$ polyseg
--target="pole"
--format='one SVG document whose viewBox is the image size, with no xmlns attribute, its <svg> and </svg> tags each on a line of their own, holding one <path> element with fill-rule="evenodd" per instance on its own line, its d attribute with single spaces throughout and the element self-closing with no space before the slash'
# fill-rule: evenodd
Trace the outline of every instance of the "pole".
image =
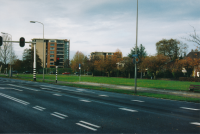
<svg viewBox="0 0 200 134">
<path fill-rule="evenodd" d="M 45 57 L 44 52 L 45 50 L 46 52 L 46 48 L 44 51 L 44 24 L 42 23 L 41 23 L 43 26 L 43 83 L 44 81 L 44 64 L 46 64 L 46 62 L 44 62 L 44 55 Z"/>
<path fill-rule="evenodd" d="M 81 81 L 81 69 L 80 67 L 80 72 L 79 81 Z"/>
<path fill-rule="evenodd" d="M 57 70 L 58 66 L 56 66 L 56 84 L 57 82 Z"/>
<path fill-rule="evenodd" d="M 35 82 L 36 80 L 36 44 L 34 42 L 34 59 L 33 72 L 33 78 Z"/>
<path fill-rule="evenodd" d="M 137 54 L 137 49 L 138 35 L 138 0 L 137 1 L 137 10 L 136 23 L 136 41 L 135 54 Z M 137 93 L 137 64 L 135 61 L 135 93 Z"/>
<path fill-rule="evenodd" d="M 10 62 L 10 77 L 12 77 L 12 71 L 11 67 L 12 61 L 12 42 L 11 45 L 11 49 Z M 9 34 L 11 36 L 11 40 L 12 40 L 12 36 Z"/>
</svg>

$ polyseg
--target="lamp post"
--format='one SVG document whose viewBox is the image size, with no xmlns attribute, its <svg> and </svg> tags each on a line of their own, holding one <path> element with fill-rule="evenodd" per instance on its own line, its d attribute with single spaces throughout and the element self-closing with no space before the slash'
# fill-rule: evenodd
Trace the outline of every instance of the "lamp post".
<svg viewBox="0 0 200 134">
<path fill-rule="evenodd" d="M 44 24 L 40 22 L 36 21 L 30 21 L 30 23 L 39 23 L 43 25 L 43 82 L 44 80 L 44 64 L 47 64 L 45 63 L 44 62 Z M 45 48 L 45 50 L 46 50 L 46 49 Z"/>
<path fill-rule="evenodd" d="M 137 55 L 137 49 L 138 35 L 138 0 L 137 1 L 137 11 L 136 24 L 136 44 L 135 51 L 135 55 Z M 135 93 L 137 93 L 137 64 L 135 60 Z"/>
<path fill-rule="evenodd" d="M 12 43 L 11 43 L 11 47 L 10 60 L 10 78 L 11 76 L 12 71 L 11 73 L 12 70 L 11 69 L 12 59 Z M 12 35 L 7 33 L 1 32 L 2 34 L 6 34 L 11 36 L 11 40 L 12 42 Z"/>
</svg>

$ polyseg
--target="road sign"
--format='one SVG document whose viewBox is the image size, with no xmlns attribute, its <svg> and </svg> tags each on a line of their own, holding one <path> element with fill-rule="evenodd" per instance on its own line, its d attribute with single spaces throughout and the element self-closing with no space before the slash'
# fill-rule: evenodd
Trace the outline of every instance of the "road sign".
<svg viewBox="0 0 200 134">
<path fill-rule="evenodd" d="M 138 57 L 138 54 L 134 54 L 136 55 L 132 55 L 132 57 Z"/>
<path fill-rule="evenodd" d="M 81 64 L 79 62 L 79 69 L 81 69 Z"/>
<path fill-rule="evenodd" d="M 135 59 L 136 64 L 137 63 L 139 62 L 139 58 L 137 56 Z"/>
<path fill-rule="evenodd" d="M 134 57 L 133 59 L 133 63 L 134 65 L 136 61 L 137 64 L 139 62 L 139 58 L 138 57 Z"/>
</svg>

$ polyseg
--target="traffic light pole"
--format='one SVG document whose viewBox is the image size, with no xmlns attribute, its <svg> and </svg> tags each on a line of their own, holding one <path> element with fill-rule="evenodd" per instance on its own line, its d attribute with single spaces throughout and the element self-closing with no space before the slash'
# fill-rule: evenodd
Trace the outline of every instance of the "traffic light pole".
<svg viewBox="0 0 200 134">
<path fill-rule="evenodd" d="M 36 44 L 34 44 L 34 59 L 33 72 L 33 78 L 35 82 L 36 80 Z"/>
</svg>

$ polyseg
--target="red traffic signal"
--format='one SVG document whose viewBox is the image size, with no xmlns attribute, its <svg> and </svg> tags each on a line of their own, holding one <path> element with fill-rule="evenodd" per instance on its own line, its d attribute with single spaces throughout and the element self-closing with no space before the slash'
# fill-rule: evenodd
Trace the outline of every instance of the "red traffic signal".
<svg viewBox="0 0 200 134">
<path fill-rule="evenodd" d="M 56 64 L 58 67 L 59 63 L 59 58 L 56 58 L 55 66 Z"/>
<path fill-rule="evenodd" d="M 19 42 L 20 42 L 19 46 L 20 44 L 20 47 L 24 47 L 25 45 L 25 38 L 23 37 L 21 37 Z"/>
</svg>

